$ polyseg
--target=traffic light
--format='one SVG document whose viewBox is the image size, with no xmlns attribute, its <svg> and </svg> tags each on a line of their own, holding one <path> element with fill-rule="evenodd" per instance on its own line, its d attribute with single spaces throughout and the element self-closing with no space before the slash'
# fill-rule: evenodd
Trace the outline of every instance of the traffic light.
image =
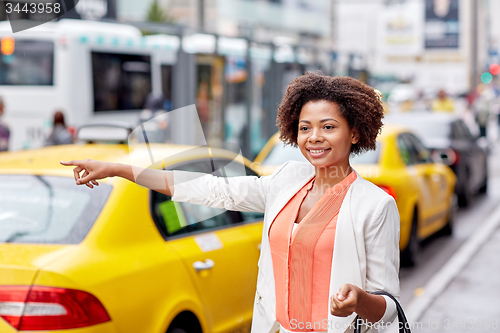
<svg viewBox="0 0 500 333">
<path fill-rule="evenodd" d="M 7 37 L 3 37 L 0 42 L 1 44 L 0 50 L 2 55 L 6 55 L 8 56 L 13 54 L 15 49 L 15 39 L 9 36 L 5 36 Z"/>
<path fill-rule="evenodd" d="M 493 75 L 495 75 L 495 76 L 500 74 L 500 65 L 495 63 L 493 64 L 491 64 L 489 68 L 489 72 Z"/>
<path fill-rule="evenodd" d="M 484 72 L 481 76 L 481 82 L 484 84 L 488 84 L 492 82 L 493 78 L 492 74 L 488 72 Z"/>
</svg>

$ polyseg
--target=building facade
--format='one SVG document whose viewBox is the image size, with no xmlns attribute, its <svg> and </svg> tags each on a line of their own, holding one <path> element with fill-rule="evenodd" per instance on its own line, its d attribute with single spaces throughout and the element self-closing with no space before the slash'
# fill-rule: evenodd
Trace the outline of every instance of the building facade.
<svg viewBox="0 0 500 333">
<path fill-rule="evenodd" d="M 162 9 L 179 24 L 186 27 L 199 28 L 207 32 L 228 36 L 250 37 L 258 42 L 272 42 L 274 38 L 288 37 L 292 42 L 312 42 L 327 46 L 331 39 L 332 21 L 332 8 L 333 2 L 329 0 L 157 0 Z M 146 19 L 147 12 L 153 0 L 144 1 L 124 0 L 118 0 L 118 19 L 122 21 L 140 21 Z"/>
<path fill-rule="evenodd" d="M 365 67 L 373 77 L 392 77 L 399 81 L 409 82 L 419 89 L 433 91 L 444 89 L 453 94 L 459 94 L 467 92 L 478 83 L 479 76 L 487 61 L 489 26 L 488 17 L 490 2 L 483 0 L 375 0 L 369 2 L 358 0 L 339 0 L 337 20 L 338 32 L 335 39 L 335 47 L 339 54 L 338 73 L 346 72 L 350 66 Z M 360 60 L 353 64 L 353 55 Z"/>
</svg>

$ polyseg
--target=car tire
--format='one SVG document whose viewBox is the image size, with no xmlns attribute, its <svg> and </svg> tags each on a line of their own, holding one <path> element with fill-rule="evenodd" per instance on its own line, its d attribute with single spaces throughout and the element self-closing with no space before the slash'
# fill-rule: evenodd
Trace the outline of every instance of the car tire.
<svg viewBox="0 0 500 333">
<path fill-rule="evenodd" d="M 481 187 L 479 189 L 479 193 L 487 193 L 488 179 L 488 170 L 486 166 L 485 167 L 485 173 L 483 183 Z"/>
<path fill-rule="evenodd" d="M 485 183 L 480 187 L 479 192 L 480 193 L 485 194 L 483 193 L 487 193 L 487 180 L 485 180 Z"/>
<path fill-rule="evenodd" d="M 470 179 L 467 172 L 467 178 L 466 176 L 467 181 L 464 186 L 463 191 L 459 194 L 458 199 L 458 203 L 460 207 L 466 207 L 470 205 L 472 203 L 474 194 L 473 193 L 469 179 Z"/>
<path fill-rule="evenodd" d="M 167 333 L 188 333 L 187 331 L 181 328 L 176 327 L 168 329 Z"/>
<path fill-rule="evenodd" d="M 417 265 L 417 257 L 420 250 L 420 243 L 418 239 L 418 230 L 417 232 L 418 224 L 418 218 L 417 211 L 416 208 L 413 215 L 411 229 L 408 243 L 406 247 L 400 254 L 400 258 L 401 266 L 408 267 L 413 267 Z"/>
<path fill-rule="evenodd" d="M 441 234 L 447 236 L 452 235 L 456 216 L 456 213 L 458 209 L 458 197 L 456 193 L 453 193 L 451 200 L 450 206 L 448 212 L 447 222 L 446 224 L 441 231 Z"/>
</svg>

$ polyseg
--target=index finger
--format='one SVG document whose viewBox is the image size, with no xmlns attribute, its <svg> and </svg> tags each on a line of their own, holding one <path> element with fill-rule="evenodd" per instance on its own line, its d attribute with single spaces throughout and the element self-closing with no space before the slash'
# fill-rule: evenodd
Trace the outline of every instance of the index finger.
<svg viewBox="0 0 500 333">
<path fill-rule="evenodd" d="M 66 166 L 79 166 L 83 163 L 82 162 L 81 160 L 73 160 L 69 161 L 60 161 L 60 164 Z"/>
</svg>

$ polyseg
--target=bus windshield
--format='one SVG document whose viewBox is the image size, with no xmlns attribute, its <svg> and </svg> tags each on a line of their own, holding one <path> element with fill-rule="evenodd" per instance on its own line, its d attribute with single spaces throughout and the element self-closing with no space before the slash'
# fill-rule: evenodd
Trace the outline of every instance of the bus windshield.
<svg viewBox="0 0 500 333">
<path fill-rule="evenodd" d="M 5 49 L 2 44 L 2 52 L 0 62 L 0 85 L 8 85 L 49 86 L 53 86 L 54 50 L 54 43 L 50 41 L 20 40 L 15 40 L 3 38 L 1 43 L 10 43 L 9 52 L 5 52 Z"/>
</svg>

